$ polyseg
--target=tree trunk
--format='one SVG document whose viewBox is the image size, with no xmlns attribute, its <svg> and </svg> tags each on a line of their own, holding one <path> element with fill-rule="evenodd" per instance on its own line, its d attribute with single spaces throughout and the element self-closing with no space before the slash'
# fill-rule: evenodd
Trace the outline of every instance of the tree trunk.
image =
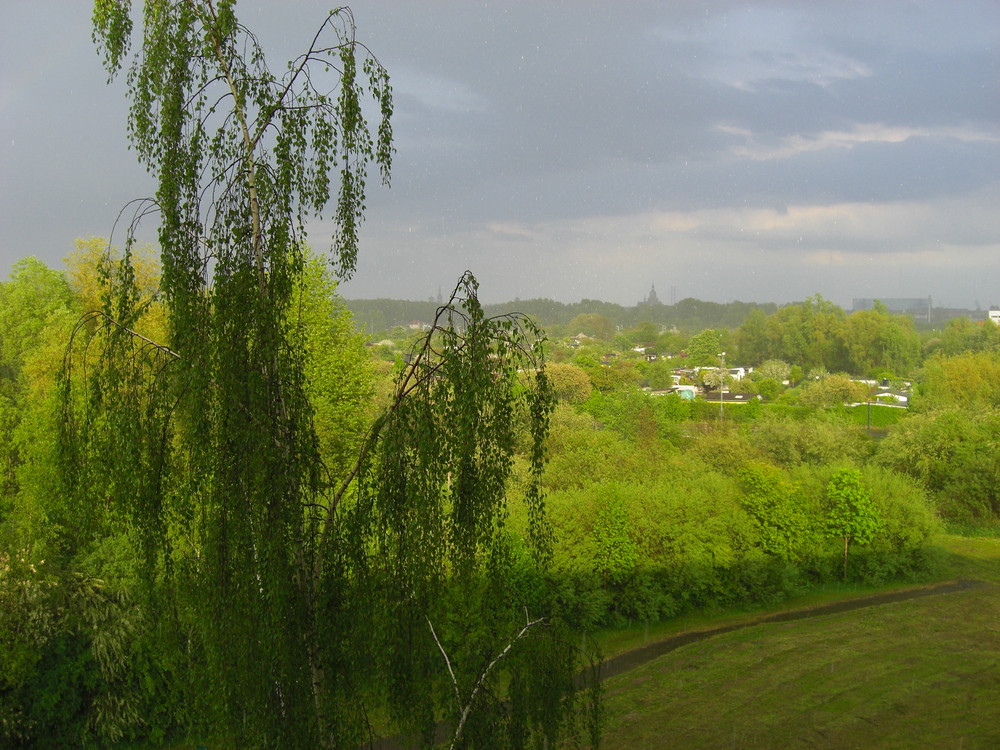
<svg viewBox="0 0 1000 750">
<path fill-rule="evenodd" d="M 849 535 L 844 537 L 844 551 L 843 574 L 843 578 L 845 582 L 847 578 L 848 552 L 850 539 Z"/>
</svg>

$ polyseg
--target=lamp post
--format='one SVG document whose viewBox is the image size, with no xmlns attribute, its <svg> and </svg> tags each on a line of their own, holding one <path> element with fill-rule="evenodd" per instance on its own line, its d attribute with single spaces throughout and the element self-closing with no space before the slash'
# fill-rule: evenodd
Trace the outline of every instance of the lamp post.
<svg viewBox="0 0 1000 750">
<path fill-rule="evenodd" d="M 724 417 L 723 408 L 723 400 L 724 388 L 727 372 L 725 366 L 725 352 L 721 352 L 719 355 L 721 362 L 719 389 L 720 409 L 720 420 Z"/>
</svg>

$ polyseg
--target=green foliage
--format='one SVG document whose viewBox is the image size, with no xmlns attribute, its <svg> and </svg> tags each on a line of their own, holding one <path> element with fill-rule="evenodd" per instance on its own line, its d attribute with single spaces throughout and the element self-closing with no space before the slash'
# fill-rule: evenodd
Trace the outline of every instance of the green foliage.
<svg viewBox="0 0 1000 750">
<path fill-rule="evenodd" d="M 767 359 L 768 351 L 767 328 L 767 316 L 763 310 L 755 309 L 750 311 L 739 327 L 734 336 L 739 361 L 755 368 Z"/>
<path fill-rule="evenodd" d="M 610 392 L 634 389 L 642 375 L 633 361 L 617 360 L 609 364 L 598 364 L 590 366 L 587 371 L 594 388 L 602 392 Z"/>
<path fill-rule="evenodd" d="M 138 614 L 127 596 L 84 574 L 62 574 L 57 566 L 44 560 L 33 560 L 25 549 L 0 553 L 0 739 L 7 746 L 70 747 L 104 744 L 122 739 L 130 727 L 139 723 L 136 691 L 129 690 L 127 670 L 128 653 L 137 635 Z"/>
<path fill-rule="evenodd" d="M 907 376 L 920 361 L 920 340 L 913 327 L 912 320 L 903 316 L 892 316 L 883 308 L 864 311 L 856 311 L 849 316 L 846 323 L 845 339 L 850 357 L 853 372 L 867 375 L 878 370 L 885 370 Z"/>
<path fill-rule="evenodd" d="M 810 536 L 813 531 L 810 520 L 805 513 L 798 489 L 783 478 L 779 470 L 763 464 L 745 466 L 739 475 L 740 486 L 743 493 L 742 506 L 757 523 L 760 548 L 766 553 L 784 560 L 792 560 L 801 555 L 802 551 L 812 546 Z"/>
<path fill-rule="evenodd" d="M 731 481 L 716 474 L 682 470 L 647 483 L 617 482 L 549 496 L 555 534 L 554 573 L 559 576 L 558 602 L 566 617 L 583 628 L 629 620 L 652 621 L 692 607 L 715 603 L 760 601 L 782 596 L 797 587 L 795 575 L 787 576 L 785 563 L 762 561 L 753 522 L 740 507 L 737 492 Z M 607 576 L 609 559 L 619 563 L 616 577 Z M 631 550 L 637 551 L 633 566 Z"/>
<path fill-rule="evenodd" d="M 0 697 L 0 737 L 7 743 L 23 742 L 37 734 L 37 721 L 30 716 L 30 708 L 18 693 L 30 687 L 46 647 L 59 631 L 58 611 L 50 602 L 57 582 L 40 561 L 37 566 L 29 560 L 24 550 L 17 550 L 12 553 L 0 552 Z"/>
<path fill-rule="evenodd" d="M 788 380 L 791 374 L 791 368 L 789 364 L 781 360 L 771 359 L 754 368 L 752 376 L 755 381 L 765 379 L 776 381 L 779 385 L 784 381 Z"/>
<path fill-rule="evenodd" d="M 543 483 L 547 490 L 579 488 L 613 479 L 626 480 L 649 473 L 653 468 L 656 454 L 637 451 L 631 441 L 612 430 L 603 428 L 591 415 L 577 412 L 565 404 L 560 404 L 554 412 L 547 447 L 548 459 L 543 476 Z"/>
<path fill-rule="evenodd" d="M 776 380 L 768 378 L 760 378 L 752 381 L 752 390 L 764 398 L 772 400 L 778 397 L 782 391 L 782 386 L 780 382 Z"/>
<path fill-rule="evenodd" d="M 770 360 L 781 360 L 807 368 L 822 366 L 832 370 L 846 367 L 846 356 L 843 339 L 844 311 L 819 295 L 815 295 L 801 303 L 786 305 L 765 318 L 759 311 L 747 316 L 735 337 L 741 356 L 745 355 L 749 364 L 755 365 Z"/>
<path fill-rule="evenodd" d="M 537 590 L 551 550 L 540 480 L 552 393 L 541 359 L 540 332 L 524 317 L 485 317 L 472 275 L 465 275 L 398 377 L 387 411 L 370 424 L 371 380 L 364 355 L 333 295 L 333 282 L 304 249 L 304 224 L 333 202 L 335 264 L 342 279 L 354 272 L 368 165 L 375 164 L 387 180 L 391 152 L 391 93 L 386 72 L 357 40 L 350 10 L 331 12 L 306 52 L 279 78 L 270 72 L 256 38 L 236 20 L 233 2 L 148 3 L 144 3 L 142 46 L 129 70 L 131 143 L 155 177 L 168 339 L 161 343 L 135 330 L 145 308 L 133 258 L 132 226 L 118 267 L 103 266 L 102 308 L 79 324 L 63 369 L 59 465 L 67 499 L 66 555 L 104 560 L 104 539 L 122 541 L 118 579 L 133 583 L 145 622 L 158 624 L 147 645 L 154 659 L 145 676 L 171 673 L 189 735 L 240 747 L 354 747 L 368 739 L 373 708 L 404 732 L 429 737 L 442 710 L 455 721 L 457 743 L 477 747 L 504 737 L 510 744 L 554 743 L 580 729 L 570 719 L 579 703 L 572 678 L 578 656 L 559 622 L 527 610 L 545 603 Z M 112 76 L 126 64 L 130 3 L 96 3 L 94 34 Z M 514 450 L 525 449 L 523 555 L 505 527 Z M 361 99 L 370 93 L 380 115 L 377 133 L 370 132 Z M 514 686 L 511 713 L 502 701 L 505 686 Z"/>
<path fill-rule="evenodd" d="M 923 377 L 918 391 L 920 408 L 954 407 L 972 410 L 1000 408 L 1000 354 L 995 350 L 957 354 L 952 356 L 935 355 L 924 363 Z"/>
<path fill-rule="evenodd" d="M 870 491 L 863 483 L 860 471 L 856 469 L 841 469 L 835 473 L 827 483 L 825 492 L 826 508 L 826 530 L 829 535 L 843 539 L 843 576 L 847 578 L 849 544 L 853 542 L 862 545 L 869 544 L 881 530 L 884 524 L 877 507 L 873 502 Z"/>
<path fill-rule="evenodd" d="M 660 327 L 654 323 L 649 321 L 642 321 L 628 333 L 628 340 L 634 345 L 643 347 L 647 349 L 656 349 L 658 340 L 660 335 Z"/>
<path fill-rule="evenodd" d="M 429 731 L 436 707 L 442 704 L 440 675 L 446 665 L 457 699 L 444 703 L 469 742 L 477 745 L 498 737 L 560 736 L 576 706 L 572 677 L 576 657 L 554 620 L 525 622 L 525 608 L 543 603 L 512 586 L 526 558 L 512 557 L 507 525 L 507 490 L 518 426 L 513 413 L 514 402 L 524 400 L 531 428 L 523 509 L 524 540 L 532 566 L 544 570 L 552 550 L 540 484 L 551 394 L 544 369 L 537 370 L 533 390 L 526 390 L 518 372 L 528 364 L 541 367 L 538 333 L 529 323 L 512 318 L 486 319 L 475 298 L 475 281 L 468 276 L 456 292 L 463 306 L 441 308 L 448 324 L 436 327 L 434 344 L 423 349 L 401 377 L 393 410 L 378 425 L 379 445 L 361 465 L 357 500 L 333 518 L 344 531 L 335 535 L 328 526 L 322 541 L 343 562 L 326 569 L 322 610 L 343 608 L 343 589 L 366 570 L 351 599 L 374 593 L 374 610 L 355 624 L 362 639 L 374 623 L 372 687 L 386 684 L 388 704 L 400 726 Z M 553 714 L 504 710 L 500 685 L 508 679 L 518 686 L 518 700 L 556 702 L 561 708 Z M 507 660 L 489 675 L 482 668 L 523 638 L 534 657 Z M 547 681 L 532 675 L 539 663 L 549 664 Z M 358 533 L 365 543 L 343 546 Z M 461 723 L 476 697 L 469 725 Z M 380 612 L 392 613 L 383 623 L 377 619 Z"/>
<path fill-rule="evenodd" d="M 293 537 L 284 542 L 266 514 L 243 523 L 248 532 L 256 526 L 280 539 L 249 538 L 250 549 L 267 549 L 276 561 L 240 559 L 231 548 L 224 552 L 232 562 L 215 572 L 202 560 L 197 576 L 191 564 L 204 554 L 223 554 L 217 519 L 222 509 L 206 504 L 183 517 L 185 497 L 169 494 L 158 497 L 162 535 L 139 536 L 149 566 L 162 554 L 172 563 L 153 573 L 167 584 L 162 592 L 151 591 L 149 604 L 177 623 L 203 650 L 202 663 L 190 664 L 188 710 L 200 721 L 226 722 L 224 736 L 238 735 L 251 745 L 295 722 L 309 742 L 358 741 L 364 736 L 363 705 L 386 703 L 399 727 L 425 732 L 448 688 L 439 675 L 452 674 L 459 696 L 476 696 L 465 737 L 492 737 L 506 733 L 549 734 L 566 728 L 560 715 L 517 714 L 529 724 L 513 724 L 501 709 L 499 685 L 515 679 L 524 691 L 556 687 L 516 672 L 544 661 L 506 660 L 488 675 L 480 666 L 513 646 L 546 653 L 571 674 L 577 659 L 555 620 L 534 620 L 529 631 L 510 641 L 525 606 L 544 605 L 546 598 L 511 584 L 518 562 L 507 552 L 506 505 L 513 450 L 520 439 L 516 405 L 523 402 L 529 430 L 525 529 L 533 567 L 544 567 L 550 547 L 539 484 L 551 394 L 541 361 L 538 331 L 519 319 L 486 320 L 476 300 L 474 279 L 466 277 L 397 384 L 391 408 L 364 443 L 361 460 L 339 487 L 320 484 L 299 498 Z M 295 318 L 288 317 L 289 338 L 302 353 L 309 378 L 304 390 L 318 416 L 330 400 L 339 409 L 364 393 L 351 394 L 350 348 L 342 346 L 335 368 L 346 380 L 327 392 L 331 353 L 314 347 L 313 340 L 328 342 L 340 317 L 323 318 L 332 310 L 322 279 L 305 277 Z M 142 473 L 130 485 L 102 465 L 86 460 L 86 453 L 113 442 L 119 454 L 128 446 L 113 409 L 103 408 L 111 422 L 85 420 L 85 431 L 69 438 L 66 447 L 76 491 L 93 492 L 115 480 L 128 497 L 151 498 Z M 243 704 L 266 701 L 269 684 L 283 676 L 314 690 L 297 709 L 251 724 L 245 710 L 220 701 L 217 682 L 221 672 L 226 693 L 241 692 Z M 187 486 L 190 455 L 156 455 L 135 428 L 125 438 L 138 441 L 137 463 L 158 459 L 180 471 L 159 478 L 160 486 Z M 112 372 L 98 370 L 92 383 L 115 386 L 118 403 L 132 404 L 133 380 L 111 381 Z M 118 505 L 131 524 L 157 522 L 148 506 Z M 112 327 L 104 344 L 104 361 L 115 362 L 108 349 L 133 340 Z M 559 682 L 563 711 L 575 711 L 573 683 Z M 225 515 L 227 536 L 234 536 L 242 521 L 232 508 Z M 216 608 L 221 597 L 227 612 L 240 611 L 239 622 L 228 622 Z M 332 413 L 331 422 L 350 434 L 351 420 Z M 458 717 L 473 705 L 461 699 L 452 707 Z M 265 639 L 271 658 L 263 661 L 256 642 Z M 536 378 L 523 383 L 519 372 L 536 368 Z M 257 583 L 248 591 L 237 584 L 244 576 Z M 241 665 L 227 678 L 223 660 Z M 250 497 L 248 511 L 267 510 Z M 227 593 L 220 577 L 236 590 Z M 183 657 L 167 652 L 166 662 Z M 356 687 L 345 694 L 345 679 Z M 247 457 L 259 461 L 259 448 Z"/>
<path fill-rule="evenodd" d="M 925 489 L 907 475 L 875 465 L 862 468 L 863 485 L 870 491 L 875 515 L 879 520 L 878 533 L 869 544 L 865 555 L 855 557 L 862 577 L 867 581 L 872 582 L 911 578 L 915 572 L 930 569 L 936 562 L 932 556 L 933 547 L 942 531 L 942 524 Z"/>
<path fill-rule="evenodd" d="M 638 562 L 637 550 L 629 534 L 629 522 L 627 510 L 614 485 L 606 485 L 606 494 L 600 504 L 595 521 L 593 531 L 595 550 L 595 571 L 611 585 L 621 585 L 631 576 Z"/>
<path fill-rule="evenodd" d="M 572 403 L 579 403 L 585 401 L 589 398 L 592 391 L 591 381 L 586 372 L 578 366 L 566 363 L 553 363 L 547 369 L 548 376 L 552 386 L 555 397 L 560 401 L 566 401 Z"/>
<path fill-rule="evenodd" d="M 832 372 L 846 371 L 865 376 L 875 372 L 886 371 L 907 375 L 920 363 L 920 341 L 910 318 L 900 315 L 892 315 L 882 306 L 872 310 L 854 312 L 848 317 L 842 309 L 817 294 L 800 303 L 785 306 L 766 318 L 759 310 L 748 315 L 734 337 L 743 361 L 754 366 L 769 360 L 784 360 L 807 371 L 817 368 Z"/>
<path fill-rule="evenodd" d="M 704 368 L 699 373 L 699 377 L 702 383 L 707 387 L 711 389 L 719 389 L 728 386 L 732 379 L 728 372 L 720 367 Z"/>
<path fill-rule="evenodd" d="M 48 268 L 45 264 L 35 258 L 27 258 L 16 262 L 11 272 L 9 281 L 0 284 L 0 367 L 0 375 L 11 380 L 15 380 L 24 364 L 24 358 L 35 345 L 50 316 L 62 310 L 76 310 L 75 300 L 63 274 Z"/>
<path fill-rule="evenodd" d="M 853 381 L 847 374 L 833 374 L 818 379 L 806 381 L 802 389 L 801 400 L 803 404 L 815 407 L 827 407 L 862 402 L 868 398 L 869 388 L 864 384 Z"/>
<path fill-rule="evenodd" d="M 788 471 L 761 463 L 746 464 L 730 459 L 727 474 L 711 469 L 690 455 L 673 457 L 642 476 L 587 484 L 551 492 L 549 502 L 554 534 L 555 607 L 580 628 L 619 624 L 627 620 L 651 621 L 697 606 L 774 601 L 819 582 L 837 580 L 843 575 L 842 545 L 830 544 L 826 489 L 842 469 L 801 464 Z M 870 515 L 877 519 L 878 534 L 852 552 L 851 576 L 870 582 L 923 576 L 934 563 L 930 545 L 941 527 L 919 484 L 889 469 L 867 468 L 859 475 L 870 496 Z M 615 579 L 605 575 L 616 559 L 620 563 Z"/>
<path fill-rule="evenodd" d="M 584 313 L 576 316 L 566 324 L 571 336 L 581 334 L 604 341 L 609 341 L 613 338 L 615 331 L 615 326 L 606 316 L 596 313 Z"/>
<path fill-rule="evenodd" d="M 690 413 L 690 403 L 673 394 L 664 396 L 652 396 L 636 389 L 605 393 L 595 392 L 579 409 L 592 415 L 603 428 L 612 430 L 625 440 L 634 441 L 643 446 L 649 446 L 656 440 L 674 441 L 678 439 L 678 424 L 686 420 Z"/>
<path fill-rule="evenodd" d="M 645 376 L 648 386 L 653 390 L 664 390 L 674 385 L 673 371 L 673 367 L 669 359 L 661 357 L 647 365 L 645 369 Z"/>
<path fill-rule="evenodd" d="M 308 213 L 320 214 L 331 197 L 331 173 L 339 172 L 336 200 L 336 254 L 342 275 L 351 275 L 356 262 L 358 225 L 362 216 L 367 165 L 374 160 L 387 181 L 392 152 L 390 120 L 392 101 L 387 72 L 369 56 L 359 62 L 352 15 L 345 9 L 329 14 L 310 48 L 290 65 L 285 76 L 279 79 L 268 70 L 258 41 L 235 17 L 232 3 L 187 3 L 166 7 L 151 1 L 145 3 L 142 49 L 129 70 L 131 105 L 129 126 L 132 144 L 141 160 L 160 180 L 156 200 L 163 217 L 160 240 L 167 293 L 176 295 L 175 282 L 183 284 L 184 262 L 174 254 L 182 249 L 196 257 L 202 253 L 185 222 L 200 222 L 200 195 L 189 190 L 204 173 L 223 198 L 215 204 L 218 233 L 206 242 L 225 267 L 226 256 L 248 240 L 248 256 L 260 283 L 267 259 L 272 275 L 281 268 L 275 261 L 289 251 L 293 230 L 304 236 L 303 220 Z M 101 2 L 95 3 L 94 38 L 113 77 L 130 53 L 131 2 Z M 371 135 L 361 108 L 362 94 L 370 92 L 381 115 L 376 137 Z M 241 224 L 248 235 L 228 238 L 222 228 Z"/>
<path fill-rule="evenodd" d="M 29 448 L 29 436 L 37 433 L 41 426 L 52 428 L 46 411 L 48 391 L 58 367 L 68 330 L 79 309 L 64 275 L 49 268 L 34 257 L 16 262 L 8 282 L 0 282 L 0 523 L 7 516 L 21 485 L 19 476 L 24 470 Z"/>
<path fill-rule="evenodd" d="M 690 366 L 718 366 L 720 362 L 719 356 L 722 351 L 722 331 L 714 329 L 705 329 L 689 339 L 686 349 Z"/>
<path fill-rule="evenodd" d="M 815 418 L 808 420 L 796 419 L 769 408 L 761 417 L 743 428 L 744 433 L 759 452 L 771 462 L 784 467 L 805 464 L 820 466 L 845 460 L 861 462 L 870 455 L 871 445 L 864 432 L 859 426 L 838 421 Z"/>
<path fill-rule="evenodd" d="M 915 478 L 934 496 L 943 515 L 950 520 L 962 522 L 991 519 L 1000 514 L 1000 462 L 996 448 L 1000 435 L 1000 415 L 994 410 L 979 410 L 971 412 L 952 408 L 914 415 L 897 425 L 880 444 L 876 457 L 878 463 Z"/>
<path fill-rule="evenodd" d="M 950 320 L 938 339 L 927 342 L 925 348 L 929 354 L 939 354 L 947 357 L 970 352 L 997 352 L 1000 348 L 1000 326 L 974 323 L 964 316 Z"/>
<path fill-rule="evenodd" d="M 687 455 L 697 459 L 706 466 L 725 474 L 736 475 L 746 463 L 765 462 L 765 458 L 751 436 L 729 421 L 721 422 L 717 420 L 692 424 L 688 429 L 685 450 Z M 717 417 L 718 409 L 716 405 L 705 402 L 700 402 L 704 409 L 706 418 Z"/>
<path fill-rule="evenodd" d="M 286 328 L 290 345 L 302 354 L 306 393 L 312 410 L 312 420 L 318 443 L 319 454 L 328 472 L 339 475 L 349 470 L 354 461 L 368 427 L 375 415 L 373 399 L 374 368 L 362 337 L 354 332 L 353 321 L 343 301 L 336 293 L 336 283 L 320 258 L 309 257 L 297 282 L 287 317 Z"/>
</svg>

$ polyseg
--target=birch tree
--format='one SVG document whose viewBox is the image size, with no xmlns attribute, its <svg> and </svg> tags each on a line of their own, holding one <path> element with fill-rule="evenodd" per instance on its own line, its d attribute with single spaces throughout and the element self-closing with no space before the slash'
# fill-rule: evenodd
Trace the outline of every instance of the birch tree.
<svg viewBox="0 0 1000 750">
<path fill-rule="evenodd" d="M 307 338 L 291 311 L 304 271 L 305 226 L 312 216 L 333 218 L 332 262 L 341 280 L 354 273 L 369 168 L 388 181 L 392 155 L 392 95 L 387 72 L 356 36 L 353 15 L 338 8 L 324 20 L 306 50 L 279 76 L 270 71 L 257 38 L 237 20 L 233 0 L 145 0 L 136 31 L 129 0 L 95 0 L 94 37 L 111 78 L 127 68 L 131 146 L 158 181 L 156 195 L 133 211 L 136 218 L 157 213 L 168 341 L 145 338 L 130 325 L 142 312 L 129 266 L 134 224 L 127 233 L 123 260 L 94 326 L 81 326 L 63 371 L 62 472 L 80 519 L 72 544 L 84 545 L 98 533 L 93 509 L 109 509 L 102 522 L 127 528 L 147 583 L 141 600 L 160 633 L 160 667 L 182 684 L 191 735 L 241 747 L 353 747 L 392 727 L 431 742 L 436 720 L 454 718 L 461 747 L 554 743 L 581 730 L 573 676 L 577 660 L 558 624 L 541 615 L 549 541 L 539 481 L 552 395 L 545 376 L 540 332 L 525 318 L 483 316 L 473 276 L 464 275 L 398 379 L 391 407 L 370 429 L 353 464 L 339 473 L 321 462 L 307 358 L 317 349 L 292 345 Z M 506 529 L 509 478 L 516 446 L 524 444 L 529 468 L 523 494 L 531 522 L 523 539 Z M 377 727 L 368 716 L 374 706 L 389 722 Z"/>
</svg>

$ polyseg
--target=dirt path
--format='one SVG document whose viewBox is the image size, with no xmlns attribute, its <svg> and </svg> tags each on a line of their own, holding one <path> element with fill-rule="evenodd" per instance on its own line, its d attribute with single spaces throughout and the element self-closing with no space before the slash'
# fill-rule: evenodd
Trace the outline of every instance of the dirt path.
<svg viewBox="0 0 1000 750">
<path fill-rule="evenodd" d="M 787 611 L 755 618 L 745 621 L 703 630 L 684 632 L 623 653 L 605 660 L 601 668 L 601 678 L 605 679 L 621 674 L 685 645 L 737 630 L 765 623 L 792 621 L 849 611 L 930 596 L 951 593 L 985 585 L 986 581 L 967 579 L 962 579 L 945 583 L 878 594 L 812 607 Z"/>
</svg>

